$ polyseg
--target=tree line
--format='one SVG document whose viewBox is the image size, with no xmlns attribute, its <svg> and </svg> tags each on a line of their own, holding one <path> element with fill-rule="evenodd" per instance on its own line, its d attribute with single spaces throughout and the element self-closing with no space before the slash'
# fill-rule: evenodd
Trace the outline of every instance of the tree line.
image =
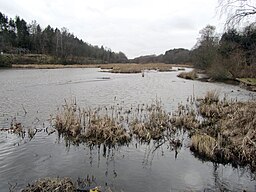
<svg viewBox="0 0 256 192">
<path fill-rule="evenodd" d="M 216 34 L 214 26 L 209 25 L 200 31 L 200 37 L 197 43 L 191 51 L 192 62 L 196 68 L 206 70 L 211 77 L 215 79 L 227 79 L 241 77 L 247 77 L 256 78 L 256 24 L 255 20 L 256 12 L 256 2 L 248 0 L 238 0 L 234 1 L 230 0 L 219 0 L 219 9 L 222 17 L 226 17 L 225 32 L 220 36 Z M 243 24 L 244 28 L 240 28 Z"/>
<path fill-rule="evenodd" d="M 256 24 L 252 23 L 241 30 L 238 30 L 234 28 L 230 28 L 220 36 L 216 34 L 214 26 L 209 25 L 200 31 L 200 37 L 197 43 L 191 51 L 191 57 L 194 67 L 205 70 L 215 79 L 225 79 L 241 77 L 249 77 L 256 78 Z"/>
<path fill-rule="evenodd" d="M 68 29 L 64 27 L 60 29 L 51 27 L 50 25 L 43 29 L 36 21 L 33 21 L 29 24 L 23 19 L 17 16 L 13 19 L 8 17 L 0 12 L 0 52 L 10 54 L 44 54 L 53 56 L 55 58 L 55 62 L 60 63 L 116 63 L 114 62 L 123 63 L 129 61 L 123 52 L 116 53 L 107 48 L 95 46 L 87 43 L 70 33 Z"/>
<path fill-rule="evenodd" d="M 138 63 L 157 63 L 176 64 L 182 64 L 191 63 L 191 59 L 190 50 L 182 48 L 178 48 L 176 49 L 171 49 L 165 52 L 165 54 L 155 55 L 149 55 L 137 57 L 131 60 L 131 62 Z"/>
</svg>

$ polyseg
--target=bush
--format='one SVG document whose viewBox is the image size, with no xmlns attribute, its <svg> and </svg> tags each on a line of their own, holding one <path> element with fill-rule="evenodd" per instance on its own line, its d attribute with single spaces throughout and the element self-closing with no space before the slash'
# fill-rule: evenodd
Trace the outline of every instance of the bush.
<svg viewBox="0 0 256 192">
<path fill-rule="evenodd" d="M 0 55 L 0 68 L 3 67 L 4 68 L 13 66 L 12 65 L 12 58 L 8 55 Z"/>
</svg>

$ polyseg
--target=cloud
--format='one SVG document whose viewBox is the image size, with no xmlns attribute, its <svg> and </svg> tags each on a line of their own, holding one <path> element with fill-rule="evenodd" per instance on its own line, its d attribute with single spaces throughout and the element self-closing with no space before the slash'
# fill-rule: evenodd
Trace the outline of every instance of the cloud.
<svg viewBox="0 0 256 192">
<path fill-rule="evenodd" d="M 35 20 L 44 28 L 49 24 L 53 27 L 66 27 L 79 38 L 89 43 L 100 46 L 103 45 L 110 48 L 114 51 L 122 51 L 130 58 L 144 54 L 160 54 L 169 49 L 177 47 L 191 48 L 195 44 L 198 31 L 208 24 L 218 24 L 217 17 L 214 18 L 217 0 L 181 0 L 177 1 L 163 0 L 104 0 L 53 0 L 8 0 L 10 1 L 0 0 L 1 6 L 1 11 L 5 14 L 11 17 L 18 15 L 23 18 L 28 22 Z"/>
</svg>

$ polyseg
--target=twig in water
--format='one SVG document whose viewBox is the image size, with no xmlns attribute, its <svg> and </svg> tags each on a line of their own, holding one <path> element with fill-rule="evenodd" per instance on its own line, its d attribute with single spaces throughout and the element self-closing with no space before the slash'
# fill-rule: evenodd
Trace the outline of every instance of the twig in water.
<svg viewBox="0 0 256 192">
<path fill-rule="evenodd" d="M 22 107 L 26 116 L 27 112 L 23 104 L 22 103 Z"/>
</svg>

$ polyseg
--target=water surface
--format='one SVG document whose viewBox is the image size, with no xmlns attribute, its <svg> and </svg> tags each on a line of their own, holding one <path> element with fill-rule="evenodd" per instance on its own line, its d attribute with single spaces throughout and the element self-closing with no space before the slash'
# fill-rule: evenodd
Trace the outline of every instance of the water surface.
<svg viewBox="0 0 256 192">
<path fill-rule="evenodd" d="M 64 139 L 58 139 L 57 133 L 48 136 L 43 130 L 31 140 L 27 138 L 23 140 L 15 135 L 0 131 L 0 183 L 1 191 L 8 191 L 9 186 L 17 183 L 17 189 L 24 187 L 27 183 L 42 177 L 58 176 L 62 177 L 67 176 L 71 177 L 75 180 L 79 177 L 95 176 L 97 184 L 102 186 L 107 185 L 118 191 L 170 191 L 199 190 L 214 191 L 220 189 L 256 191 L 256 183 L 249 171 L 242 168 L 233 168 L 229 165 L 215 165 L 210 162 L 203 162 L 195 157 L 190 151 L 186 142 L 176 158 L 174 152 L 169 149 L 167 144 L 152 153 L 152 145 L 139 145 L 134 142 L 129 145 L 110 150 L 106 155 L 101 148 L 90 149 L 85 145 L 67 147 Z M 99 72 L 99 69 L 29 69 L 23 70 L 11 69 L 9 70 L 0 70 L 0 128 L 8 128 L 13 118 L 22 123 L 25 128 L 41 128 L 48 125 L 47 119 L 64 103 L 64 99 L 76 98 L 78 104 L 82 107 L 95 107 L 121 104 L 127 107 L 150 103 L 157 98 L 161 99 L 167 111 L 173 112 L 180 102 L 185 103 L 190 96 L 201 97 L 208 91 L 215 89 L 223 96 L 238 100 L 256 99 L 256 94 L 242 89 L 237 86 L 220 83 L 211 83 L 185 80 L 176 77 L 178 72 L 168 72 L 160 73 L 153 71 L 146 72 L 144 77 L 139 74 L 115 74 Z"/>
</svg>

